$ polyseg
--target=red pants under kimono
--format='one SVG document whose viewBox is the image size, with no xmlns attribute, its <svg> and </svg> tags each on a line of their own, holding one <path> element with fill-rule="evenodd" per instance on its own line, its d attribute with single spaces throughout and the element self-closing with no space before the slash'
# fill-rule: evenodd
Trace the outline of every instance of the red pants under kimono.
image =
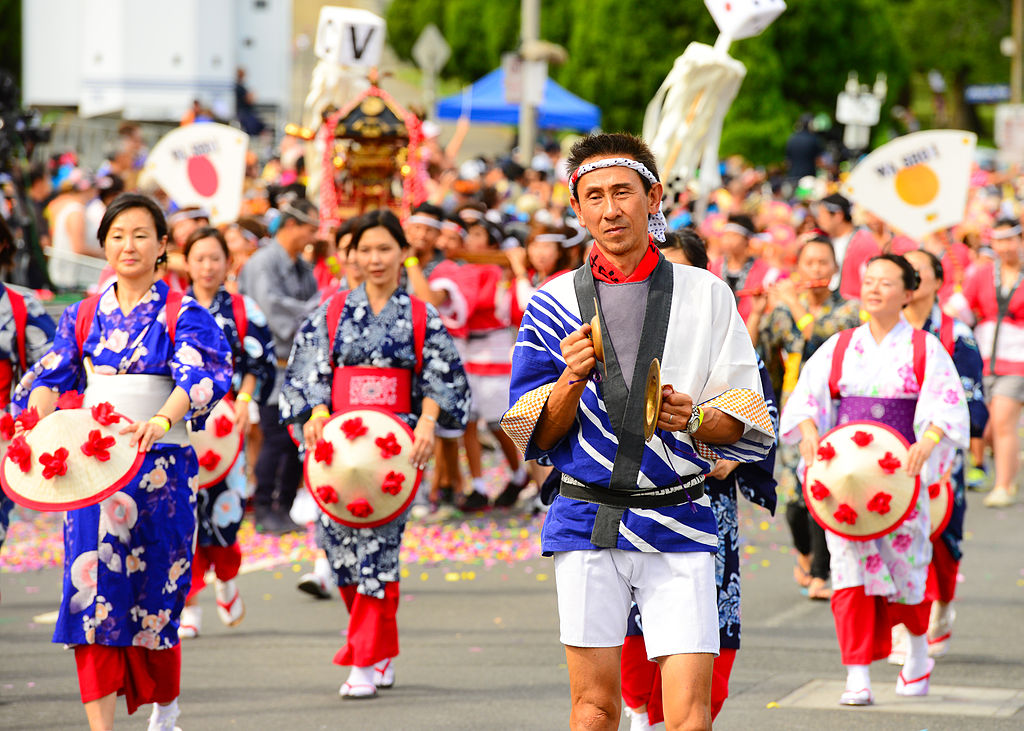
<svg viewBox="0 0 1024 731">
<path fill-rule="evenodd" d="M 201 545 L 196 547 L 192 563 L 192 582 L 187 598 L 191 599 L 201 591 L 206 586 L 205 575 L 212 566 L 218 580 L 227 581 L 235 578 L 238 574 L 242 559 L 240 545 L 236 543 L 226 547 L 214 545 L 205 546 Z"/>
<path fill-rule="evenodd" d="M 621 681 L 622 695 L 626 705 L 632 708 L 647 707 L 648 723 L 652 725 L 664 721 L 660 668 L 656 662 L 648 660 L 643 635 L 630 635 L 625 637 L 621 659 Z M 716 718 L 728 696 L 728 683 L 737 650 L 723 648 L 714 660 L 712 681 L 711 704 L 712 719 Z"/>
<path fill-rule="evenodd" d="M 136 646 L 126 647 L 95 645 L 79 645 L 74 648 L 79 680 L 81 698 L 83 703 L 95 701 L 114 693 L 125 696 L 129 714 L 133 713 L 142 705 L 153 703 L 167 704 L 176 699 L 180 692 L 181 658 L 181 644 L 170 649 L 152 650 Z"/>
<path fill-rule="evenodd" d="M 924 635 L 927 631 L 929 618 L 930 602 L 925 601 L 915 605 L 908 605 L 889 602 L 885 597 L 866 595 L 862 586 L 833 590 L 831 604 L 843 665 L 868 665 L 873 661 L 887 658 L 891 651 L 891 627 L 903 623 L 911 634 Z"/>
<path fill-rule="evenodd" d="M 356 585 L 341 586 L 339 590 L 349 612 L 349 621 L 346 645 L 336 653 L 333 663 L 344 666 L 368 667 L 399 654 L 397 612 L 400 591 L 398 582 L 385 582 L 385 597 L 381 599 L 358 593 Z"/>
<path fill-rule="evenodd" d="M 941 538 L 937 538 L 932 541 L 933 555 L 928 574 L 925 594 L 927 602 L 938 601 L 946 603 L 954 601 L 959 562 L 954 559 L 947 546 Z"/>
</svg>

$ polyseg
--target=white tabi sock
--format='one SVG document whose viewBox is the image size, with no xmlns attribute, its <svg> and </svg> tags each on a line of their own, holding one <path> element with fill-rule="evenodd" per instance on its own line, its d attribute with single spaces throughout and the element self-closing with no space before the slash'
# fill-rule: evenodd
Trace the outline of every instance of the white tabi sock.
<svg viewBox="0 0 1024 731">
<path fill-rule="evenodd" d="M 928 645 L 926 635 L 916 635 L 908 633 L 908 650 L 902 672 L 904 679 L 910 681 L 914 680 L 928 672 Z"/>
<path fill-rule="evenodd" d="M 472 482 L 473 490 L 476 492 L 486 495 L 487 493 L 486 482 L 484 478 L 480 477 L 481 478 L 473 478 Z"/>
<path fill-rule="evenodd" d="M 165 706 L 158 704 L 153 704 L 153 711 L 150 717 L 149 722 L 148 731 L 173 731 L 176 720 L 180 714 L 177 698 L 169 704 Z"/>
<path fill-rule="evenodd" d="M 527 481 L 528 477 L 526 468 L 524 464 L 522 464 L 512 473 L 511 482 L 517 485 L 523 485 Z"/>
<path fill-rule="evenodd" d="M 315 560 L 314 569 L 314 574 L 329 584 L 333 578 L 333 572 L 329 560 L 325 557 L 319 557 Z"/>
<path fill-rule="evenodd" d="M 346 682 L 353 686 L 362 685 L 374 685 L 375 669 L 373 665 L 369 666 L 363 667 L 352 666 L 349 677 Z"/>
<path fill-rule="evenodd" d="M 869 669 L 869 665 L 846 665 L 847 673 L 846 690 L 851 691 L 858 691 L 871 688 Z"/>
</svg>

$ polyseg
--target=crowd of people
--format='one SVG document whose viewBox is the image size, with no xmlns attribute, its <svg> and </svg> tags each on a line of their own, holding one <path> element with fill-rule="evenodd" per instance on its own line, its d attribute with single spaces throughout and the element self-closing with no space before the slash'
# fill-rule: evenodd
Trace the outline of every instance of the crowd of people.
<svg viewBox="0 0 1024 731">
<path fill-rule="evenodd" d="M 112 728 L 115 693 L 127 693 L 130 709 L 153 702 L 152 729 L 174 728 L 182 640 L 202 633 L 198 595 L 213 570 L 219 619 L 230 626 L 242 621 L 245 609 L 235 581 L 242 558 L 236 535 L 249 507 L 257 530 L 278 534 L 306 529 L 294 503 L 303 490 L 302 459 L 322 440 L 325 417 L 353 403 L 338 397 L 336 373 L 353 368 L 404 371 L 405 405 L 394 414 L 413 430 L 412 463 L 433 466 L 414 506 L 386 525 L 354 529 L 316 512 L 319 559 L 299 587 L 324 599 L 339 590 L 350 614 L 348 637 L 334 662 L 352 668 L 340 695 L 369 698 L 395 683 L 399 550 L 406 521 L 442 511 L 469 513 L 514 506 L 547 512 L 541 548 L 555 556 L 563 641 L 568 651 L 574 722 L 615 716 L 623 699 L 635 729 L 720 711 L 739 640 L 738 493 L 774 513 L 777 481 L 797 554 L 793 578 L 811 600 L 831 600 L 847 681 L 844 705 L 872 703 L 868 665 L 879 658 L 903 665 L 896 692 L 924 695 L 934 659 L 948 651 L 967 490 L 993 485 L 983 504 L 996 509 L 1015 502 L 1024 386 L 1024 245 L 1019 217 L 1019 178 L 975 169 L 963 223 L 917 242 L 842 196 L 829 172 L 786 182 L 731 158 L 706 211 L 688 189 L 663 194 L 655 163 L 631 138 L 615 135 L 543 144 L 526 168 L 509 158 L 456 160 L 428 127 L 426 199 L 401 219 L 390 211 L 369 211 L 327 230 L 307 192 L 297 140 L 286 141 L 272 161 L 248 160 L 244 205 L 236 221 L 214 228 L 202 207 L 179 207 L 138 174 L 146 151 L 137 126 L 125 123 L 110 161 L 90 176 L 70 151 L 30 167 L 20 188 L 6 182 L 0 261 L 7 282 L 0 304 L 0 391 L 15 410 L 53 411 L 58 393 L 79 389 L 92 371 L 153 376 L 162 396 L 137 427 L 148 460 L 123 493 L 132 522 L 124 533 L 109 529 L 112 500 L 68 513 L 65 589 L 55 640 L 75 645 L 82 695 L 92 729 Z M 911 466 L 926 486 L 948 480 L 954 497 L 951 519 L 934 537 L 923 518 L 877 540 L 856 544 L 822 528 L 808 507 L 802 474 L 818 458 L 821 435 L 850 418 L 887 422 L 910 442 Z M 184 419 L 200 426 L 214 403 L 227 394 L 246 441 L 244 456 L 218 485 L 192 490 L 195 457 L 177 436 Z M 654 447 L 633 444 L 632 468 L 622 466 L 642 363 L 660 348 L 665 394 Z M 602 548 L 688 559 L 656 570 L 691 577 L 675 596 L 628 577 L 640 564 L 595 567 L 575 555 Z M 587 614 L 585 596 L 609 591 L 602 574 L 618 575 L 623 611 L 612 621 Z M 592 491 L 660 488 L 678 483 L 673 501 L 609 504 Z M 30 289 L 93 293 L 53 322 Z M 701 618 L 684 637 L 671 633 L 671 605 L 682 597 L 703 601 Z M 500 453 L 508 483 L 490 491 L 481 460 L 485 445 Z M 676 355 L 683 341 L 715 343 L 702 370 Z M 591 318 L 607 332 L 605 379 L 598 377 Z M 99 560 L 101 591 L 81 586 L 81 562 Z M 928 331 L 923 377 L 915 380 L 918 330 Z M 887 403 L 911 402 L 909 418 L 883 417 Z M 688 692 L 661 698 L 659 676 Z M 1 542 L 12 505 L 5 496 L 0 515 Z M 622 646 L 621 665 L 601 650 Z M 137 568 L 152 592 L 127 576 Z M 738 404 L 740 391 L 760 396 Z"/>
</svg>

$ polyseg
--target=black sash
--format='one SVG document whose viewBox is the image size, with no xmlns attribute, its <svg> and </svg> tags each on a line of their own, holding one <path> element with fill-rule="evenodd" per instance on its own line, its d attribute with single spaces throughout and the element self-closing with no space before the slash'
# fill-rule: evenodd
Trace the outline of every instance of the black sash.
<svg viewBox="0 0 1024 731">
<path fill-rule="evenodd" d="M 608 489 L 621 493 L 637 491 L 640 466 L 646 441 L 644 437 L 645 395 L 648 366 L 653 359 L 662 358 L 665 345 L 673 291 L 672 265 L 659 253 L 659 262 L 652 274 L 648 292 L 641 335 L 631 384 L 626 384 L 600 304 L 592 271 L 587 262 L 574 273 L 574 284 L 582 320 L 588 324 L 597 313 L 600 321 L 605 363 L 603 379 L 598 387 L 602 394 L 618 444 Z M 603 548 L 615 548 L 620 523 L 625 507 L 600 504 L 591 537 L 593 544 Z M 597 300 L 598 313 L 593 310 Z"/>
</svg>

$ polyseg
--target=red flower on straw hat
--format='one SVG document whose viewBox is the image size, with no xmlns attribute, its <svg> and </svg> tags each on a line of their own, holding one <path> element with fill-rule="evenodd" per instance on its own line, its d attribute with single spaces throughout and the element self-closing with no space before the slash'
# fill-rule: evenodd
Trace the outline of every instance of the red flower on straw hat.
<svg viewBox="0 0 1024 731">
<path fill-rule="evenodd" d="M 341 425 L 342 430 L 346 438 L 351 441 L 367 433 L 368 429 L 364 424 L 360 417 L 355 417 L 344 421 Z"/>
<path fill-rule="evenodd" d="M 234 423 L 228 416 L 222 414 L 214 420 L 214 427 L 215 433 L 218 438 L 222 438 L 231 433 Z"/>
<path fill-rule="evenodd" d="M 314 452 L 314 460 L 319 463 L 324 463 L 330 467 L 333 460 L 334 451 L 334 447 L 332 443 L 323 439 L 316 441 Z"/>
<path fill-rule="evenodd" d="M 57 400 L 56 405 L 58 409 L 72 409 L 81 408 L 83 401 L 84 395 L 76 391 L 68 391 L 60 395 Z"/>
<path fill-rule="evenodd" d="M 364 518 L 369 516 L 373 512 L 373 508 L 365 498 L 360 498 L 349 503 L 346 507 L 349 512 L 354 516 L 358 518 Z"/>
<path fill-rule="evenodd" d="M 4 412 L 0 418 L 0 437 L 5 441 L 9 441 L 14 438 L 15 418 L 8 413 Z"/>
<path fill-rule="evenodd" d="M 332 487 L 324 484 L 323 486 L 317 487 L 315 491 L 317 496 L 323 504 L 333 504 L 339 502 L 339 496 L 336 490 Z"/>
<path fill-rule="evenodd" d="M 19 435 L 11 443 L 7 451 L 7 455 L 11 460 L 17 464 L 23 473 L 28 473 L 31 467 L 31 449 L 23 435 Z"/>
<path fill-rule="evenodd" d="M 873 441 L 874 437 L 870 433 L 863 431 L 857 431 L 851 438 L 857 446 L 864 448 Z"/>
<path fill-rule="evenodd" d="M 884 456 L 878 460 L 878 464 L 885 474 L 892 475 L 901 465 L 901 461 L 890 452 L 886 452 Z"/>
<path fill-rule="evenodd" d="M 91 413 L 94 420 L 101 425 L 107 426 L 116 423 L 120 418 L 114 413 L 114 409 L 112 404 L 108 402 L 103 402 L 91 407 Z"/>
<path fill-rule="evenodd" d="M 53 454 L 44 453 L 40 456 L 39 461 L 44 467 L 42 474 L 44 479 L 51 479 L 56 476 L 64 476 L 67 472 L 67 460 L 69 453 L 65 447 L 59 447 Z"/>
<path fill-rule="evenodd" d="M 930 499 L 934 499 L 938 497 L 940 493 L 940 482 L 936 482 L 929 485 L 928 490 Z"/>
<path fill-rule="evenodd" d="M 855 510 L 847 504 L 843 502 L 834 513 L 834 518 L 841 523 L 846 523 L 850 525 L 854 525 L 857 519 L 857 514 Z"/>
<path fill-rule="evenodd" d="M 104 437 L 98 428 L 90 431 L 87 441 L 81 445 L 81 450 L 84 455 L 94 457 L 100 461 L 107 462 L 110 458 L 109 448 L 115 444 L 115 438 L 111 436 Z"/>
<path fill-rule="evenodd" d="M 829 489 L 822 483 L 816 479 L 809 489 L 812 495 L 815 500 L 823 500 L 831 494 Z"/>
<path fill-rule="evenodd" d="M 26 431 L 30 430 L 36 426 L 40 419 L 39 415 L 36 409 L 34 407 L 24 411 L 17 417 L 16 421 L 21 424 L 24 430 Z"/>
<path fill-rule="evenodd" d="M 401 453 L 402 448 L 393 432 L 389 432 L 386 437 L 380 437 L 375 440 L 375 444 L 380 448 L 382 458 L 387 459 L 396 456 Z"/>
<path fill-rule="evenodd" d="M 871 498 L 867 505 L 868 510 L 884 515 L 890 511 L 890 503 L 893 495 L 880 491 Z"/>
<path fill-rule="evenodd" d="M 214 471 L 221 460 L 221 456 L 209 448 L 199 459 L 199 465 L 204 469 L 208 471 Z"/>
<path fill-rule="evenodd" d="M 403 483 L 405 479 L 405 475 L 391 470 L 385 478 L 382 487 L 382 491 L 391 495 L 396 495 L 401 491 Z"/>
<path fill-rule="evenodd" d="M 817 454 L 818 459 L 827 462 L 834 458 L 836 453 L 835 448 L 829 443 L 824 443 L 819 448 Z"/>
</svg>

